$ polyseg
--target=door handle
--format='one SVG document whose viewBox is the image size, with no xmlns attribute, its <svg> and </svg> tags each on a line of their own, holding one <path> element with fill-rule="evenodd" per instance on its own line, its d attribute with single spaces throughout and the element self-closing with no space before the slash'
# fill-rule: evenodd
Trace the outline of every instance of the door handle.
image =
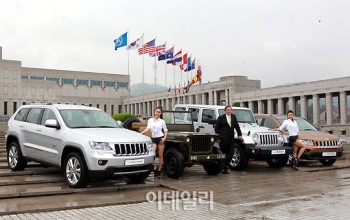
<svg viewBox="0 0 350 220">
<path fill-rule="evenodd" d="M 41 128 L 39 128 L 35 130 L 39 131 L 43 131 L 42 130 Z"/>
<path fill-rule="evenodd" d="M 205 126 L 201 125 L 197 128 L 205 128 L 203 127 Z"/>
</svg>

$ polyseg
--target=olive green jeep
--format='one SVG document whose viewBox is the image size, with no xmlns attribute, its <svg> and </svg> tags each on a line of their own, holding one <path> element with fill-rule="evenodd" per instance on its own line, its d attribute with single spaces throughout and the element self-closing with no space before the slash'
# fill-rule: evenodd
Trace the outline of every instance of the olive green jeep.
<svg viewBox="0 0 350 220">
<path fill-rule="evenodd" d="M 168 129 L 168 133 L 165 145 L 164 156 L 164 169 L 168 177 L 175 178 L 179 178 L 183 173 L 185 167 L 190 167 L 196 164 L 201 164 L 208 175 L 217 175 L 220 171 L 220 164 L 225 157 L 220 151 L 218 143 L 219 139 L 217 135 L 204 134 L 196 133 L 194 130 L 193 120 L 188 118 L 191 116 L 191 112 L 183 111 L 163 111 L 163 118 L 165 121 Z M 135 118 L 130 118 L 123 123 L 123 127 L 129 129 L 140 132 L 147 128 L 147 122 L 140 122 L 140 120 Z M 186 121 L 180 119 L 182 115 L 187 113 Z M 151 136 L 151 132 L 145 132 L 146 135 Z"/>
</svg>

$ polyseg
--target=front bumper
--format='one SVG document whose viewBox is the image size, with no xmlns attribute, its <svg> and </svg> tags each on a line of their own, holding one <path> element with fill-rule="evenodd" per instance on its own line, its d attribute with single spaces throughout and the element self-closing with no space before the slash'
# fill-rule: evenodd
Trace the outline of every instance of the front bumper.
<svg viewBox="0 0 350 220">
<path fill-rule="evenodd" d="M 252 159 L 260 160 L 275 159 L 286 157 L 287 157 L 293 152 L 293 148 L 286 144 L 283 146 L 269 146 L 257 147 L 254 145 L 250 145 L 246 144 L 246 152 L 249 158 Z"/>
<path fill-rule="evenodd" d="M 191 155 L 189 158 L 190 160 L 194 162 L 197 161 L 204 161 L 225 159 L 226 155 L 227 154 L 211 154 L 207 155 Z"/>
<path fill-rule="evenodd" d="M 316 147 L 311 150 L 305 150 L 305 151 L 301 157 L 301 159 L 311 160 L 330 159 L 338 159 L 341 157 L 342 157 L 343 152 L 343 148 L 342 147 L 338 148 L 320 148 Z"/>
<path fill-rule="evenodd" d="M 90 154 L 87 160 L 86 160 L 89 171 L 91 177 L 110 177 L 118 175 L 122 175 L 133 174 L 143 172 L 148 172 L 150 168 L 154 165 L 155 156 L 154 152 L 150 152 L 146 155 L 124 156 L 116 156 L 111 153 L 101 152 L 95 151 L 94 153 Z"/>
</svg>

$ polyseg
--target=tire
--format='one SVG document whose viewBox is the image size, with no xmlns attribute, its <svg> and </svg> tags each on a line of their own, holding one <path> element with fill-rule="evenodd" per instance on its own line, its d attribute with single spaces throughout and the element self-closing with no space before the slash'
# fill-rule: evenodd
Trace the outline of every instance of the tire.
<svg viewBox="0 0 350 220">
<path fill-rule="evenodd" d="M 241 147 L 236 144 L 234 144 L 234 150 L 233 157 L 230 163 L 229 168 L 232 170 L 236 170 L 236 171 L 245 169 L 246 168 L 248 164 L 248 160 L 249 160 L 247 156 Z"/>
<path fill-rule="evenodd" d="M 320 159 L 319 161 L 324 165 L 328 166 L 333 165 L 336 161 L 336 159 Z"/>
<path fill-rule="evenodd" d="M 150 173 L 148 172 L 144 172 L 146 173 L 140 173 L 129 175 L 127 176 L 130 182 L 133 183 L 139 183 L 144 181 L 148 177 Z"/>
<path fill-rule="evenodd" d="M 140 122 L 140 120 L 136 118 L 130 118 L 126 119 L 123 123 L 123 127 L 130 130 L 134 130 L 132 128 L 132 123 L 135 122 Z"/>
<path fill-rule="evenodd" d="M 285 158 L 271 159 L 266 160 L 267 164 L 272 168 L 280 168 L 287 165 L 289 158 L 290 157 L 283 157 Z"/>
<path fill-rule="evenodd" d="M 168 177 L 176 179 L 180 177 L 183 173 L 184 169 L 184 159 L 182 154 L 175 149 L 172 148 L 167 151 L 166 152 L 164 158 L 164 167 Z"/>
<path fill-rule="evenodd" d="M 67 156 L 65 160 L 63 170 L 66 183 L 72 188 L 83 188 L 87 186 L 89 182 L 89 180 L 86 166 L 84 161 L 80 155 L 81 154 L 79 154 L 75 152 L 70 152 Z"/>
<path fill-rule="evenodd" d="M 221 170 L 220 165 L 220 161 L 218 160 L 210 162 L 206 162 L 202 164 L 204 169 L 207 173 L 209 175 L 215 175 L 219 174 Z"/>
<path fill-rule="evenodd" d="M 21 171 L 25 169 L 27 165 L 27 160 L 24 159 L 20 148 L 17 142 L 11 142 L 9 146 L 8 145 L 7 156 L 7 160 L 9 168 L 13 171 Z"/>
</svg>

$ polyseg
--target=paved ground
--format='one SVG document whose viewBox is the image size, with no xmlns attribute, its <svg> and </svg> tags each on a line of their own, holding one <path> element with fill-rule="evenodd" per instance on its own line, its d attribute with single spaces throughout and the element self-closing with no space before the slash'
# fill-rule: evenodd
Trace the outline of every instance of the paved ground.
<svg viewBox="0 0 350 220">
<path fill-rule="evenodd" d="M 261 162 L 252 162 L 248 169 L 242 172 L 232 172 L 228 175 L 208 176 L 200 166 L 189 168 L 181 178 L 177 180 L 169 179 L 165 177 L 154 183 L 160 187 L 123 190 L 113 193 L 102 194 L 92 193 L 86 197 L 92 200 L 100 200 L 114 201 L 123 198 L 130 201 L 120 205 L 106 205 L 99 207 L 93 207 L 77 209 L 71 209 L 75 204 L 68 205 L 66 210 L 56 211 L 37 212 L 0 216 L 0 219 L 350 219 L 348 200 L 350 193 L 350 174 L 349 170 L 350 164 L 349 160 L 336 161 L 335 166 L 327 167 L 321 166 L 317 163 L 307 164 L 298 172 L 293 171 L 288 167 L 280 169 L 271 169 Z M 37 201 L 31 202 L 27 200 L 27 205 L 35 205 Z M 2 201 L 4 206 L 9 201 Z"/>
</svg>

